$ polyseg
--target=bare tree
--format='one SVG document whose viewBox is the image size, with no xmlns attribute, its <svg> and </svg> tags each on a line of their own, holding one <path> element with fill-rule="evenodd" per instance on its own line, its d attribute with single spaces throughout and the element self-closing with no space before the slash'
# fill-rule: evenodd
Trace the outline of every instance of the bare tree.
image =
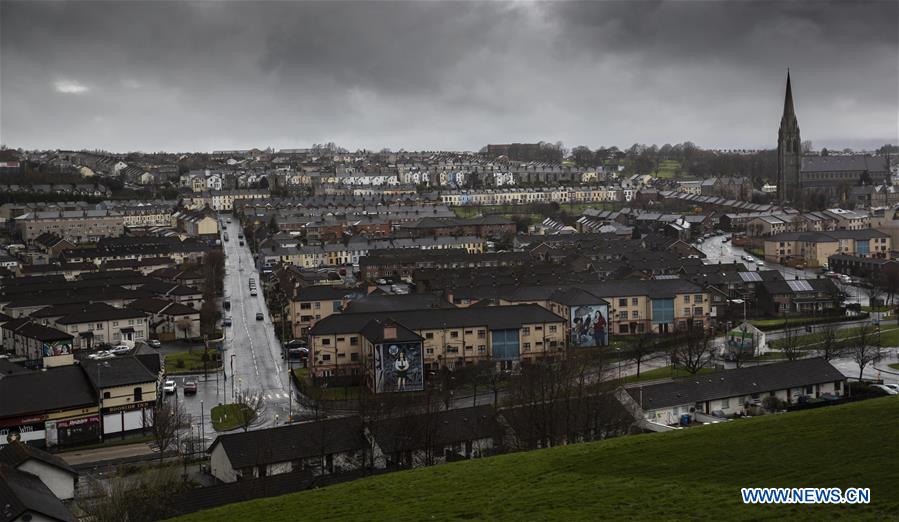
<svg viewBox="0 0 899 522">
<path fill-rule="evenodd" d="M 636 365 L 636 376 L 639 377 L 641 369 L 641 363 L 656 351 L 656 339 L 649 333 L 644 333 L 636 337 L 636 339 L 630 346 L 630 359 L 633 360 Z"/>
<path fill-rule="evenodd" d="M 886 296 L 887 303 L 891 306 L 893 305 L 896 294 L 899 293 L 899 265 L 892 263 L 886 266 L 879 276 L 872 279 L 881 283 Z"/>
<path fill-rule="evenodd" d="M 177 400 L 173 406 L 161 401 L 154 407 L 153 416 L 152 434 L 159 451 L 159 462 L 162 463 L 166 451 L 176 442 L 179 432 L 188 425 L 184 412 L 180 409 Z"/>
<path fill-rule="evenodd" d="M 839 339 L 837 327 L 830 322 L 819 327 L 818 340 L 818 354 L 826 360 L 830 360 L 840 355 L 842 351 L 842 344 Z"/>
<path fill-rule="evenodd" d="M 713 355 L 713 349 L 710 338 L 704 331 L 698 330 L 691 330 L 683 333 L 674 343 L 671 348 L 670 357 L 674 366 L 679 366 L 694 376 L 702 368 L 710 363 Z"/>
<path fill-rule="evenodd" d="M 782 352 L 787 360 L 791 361 L 799 359 L 802 353 L 801 350 L 801 339 L 797 330 L 790 325 L 789 320 L 785 318 L 784 325 L 783 336 L 780 344 Z"/>
<path fill-rule="evenodd" d="M 178 330 L 182 332 L 184 340 L 188 338 L 188 333 L 191 331 L 193 323 L 191 319 L 184 317 L 186 318 L 179 319 L 175 324 Z"/>
<path fill-rule="evenodd" d="M 883 288 L 880 286 L 881 282 L 881 276 L 872 276 L 870 286 L 865 289 L 865 293 L 869 301 L 869 305 L 872 309 L 881 306 L 884 293 Z"/>
<path fill-rule="evenodd" d="M 864 370 L 867 365 L 879 360 L 880 356 L 879 335 L 877 336 L 869 324 L 864 324 L 856 330 L 856 335 L 850 338 L 848 342 L 850 347 L 849 351 L 853 361 L 857 363 L 859 367 L 859 380 L 862 379 Z"/>
<path fill-rule="evenodd" d="M 245 391 L 241 391 L 234 402 L 237 406 L 234 410 L 237 426 L 242 428 L 246 432 L 260 419 L 260 415 L 264 408 L 264 403 L 262 393 L 251 394 Z"/>
<path fill-rule="evenodd" d="M 78 506 L 86 515 L 87 519 L 97 522 L 148 522 L 169 518 L 177 514 L 171 501 L 172 498 L 189 490 L 193 485 L 181 478 L 174 467 L 155 468 L 127 474 L 124 467 L 102 478 L 91 478 L 88 487 L 88 492 L 85 497 L 76 501 Z"/>
</svg>

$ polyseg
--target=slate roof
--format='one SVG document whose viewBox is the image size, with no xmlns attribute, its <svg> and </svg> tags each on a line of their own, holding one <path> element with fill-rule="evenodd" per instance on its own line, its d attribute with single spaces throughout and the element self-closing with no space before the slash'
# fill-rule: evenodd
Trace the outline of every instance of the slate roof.
<svg viewBox="0 0 899 522">
<path fill-rule="evenodd" d="M 338 300 L 359 290 L 354 289 L 329 285 L 315 285 L 299 288 L 296 293 L 295 300 L 300 301 Z"/>
<path fill-rule="evenodd" d="M 379 344 L 385 341 L 400 342 L 408 342 L 421 341 L 422 339 L 418 334 L 394 322 L 388 320 L 384 321 L 376 319 L 373 319 L 365 325 L 361 331 L 361 335 L 374 344 Z M 396 334 L 389 339 L 384 336 L 384 328 L 394 327 Z"/>
<path fill-rule="evenodd" d="M 77 324 L 100 321 L 142 318 L 147 316 L 141 311 L 124 308 L 117 308 L 105 303 L 92 303 L 85 306 L 81 309 L 65 315 L 55 321 L 58 324 Z"/>
<path fill-rule="evenodd" d="M 313 335 L 321 335 L 358 332 L 372 319 L 392 320 L 412 330 L 437 329 L 446 327 L 455 328 L 470 326 L 485 326 L 491 330 L 502 329 L 516 329 L 526 323 L 557 323 L 564 320 L 555 314 L 538 305 L 532 304 L 511 306 L 502 306 L 472 309 L 466 308 L 437 309 L 368 313 L 348 313 L 331 315 L 317 322 L 309 333 Z"/>
<path fill-rule="evenodd" d="M 432 447 L 447 445 L 459 442 L 488 438 L 495 439 L 501 436 L 501 428 L 495 417 L 494 408 L 488 404 L 482 406 L 445 410 L 430 415 L 424 414 L 382 419 L 371 424 L 370 430 L 377 445 L 387 454 L 425 448 L 428 444 Z"/>
<path fill-rule="evenodd" d="M 96 393 L 82 368 L 77 365 L 46 369 L 46 371 L 12 374 L 0 377 L 0 397 L 5 397 L 0 403 L 0 418 L 49 411 L 96 405 Z M 52 392 L 54 390 L 64 390 L 64 393 Z"/>
<path fill-rule="evenodd" d="M 886 238 L 891 237 L 887 234 L 875 229 L 863 229 L 859 230 L 838 230 L 823 232 L 787 232 L 775 235 L 765 239 L 766 242 L 785 241 L 820 242 L 833 242 L 842 239 L 850 239 L 861 240 L 877 238 Z"/>
<path fill-rule="evenodd" d="M 845 376 L 828 362 L 821 358 L 812 358 L 774 364 L 747 367 L 677 379 L 671 382 L 627 388 L 628 393 L 637 401 L 641 401 L 645 411 L 712 400 L 742 396 L 843 380 Z"/>
<path fill-rule="evenodd" d="M 367 295 L 358 299 L 353 299 L 346 308 L 344 312 L 378 312 L 440 308 L 455 308 L 452 304 L 442 297 L 432 294 L 407 294 L 397 295 L 386 294 L 382 295 Z"/>
<path fill-rule="evenodd" d="M 21 442 L 7 444 L 7 445 L 0 449 L 0 464 L 5 464 L 15 468 L 32 458 L 77 476 L 78 472 L 61 458 L 28 444 Z"/>
<path fill-rule="evenodd" d="M 7 465 L 0 465 L 0 522 L 9 522 L 22 519 L 18 518 L 27 513 L 35 513 L 43 515 L 51 520 L 70 521 L 75 522 L 75 518 L 67 508 L 36 475 L 15 469 Z"/>
<path fill-rule="evenodd" d="M 801 164 L 801 172 L 822 172 L 845 171 L 862 171 L 879 172 L 884 173 L 889 171 L 887 158 L 882 156 L 860 155 L 850 155 L 848 156 L 803 156 Z"/>
<path fill-rule="evenodd" d="M 266 464 L 292 461 L 321 455 L 323 450 L 325 454 L 346 452 L 365 449 L 368 445 L 363 436 L 362 421 L 357 417 L 340 417 L 316 422 L 309 422 L 293 424 L 269 429 L 222 435 L 218 436 L 208 450 L 210 453 L 219 443 L 223 446 L 233 469 Z"/>
<path fill-rule="evenodd" d="M 126 356 L 103 360 L 84 360 L 80 363 L 86 375 L 95 389 L 144 383 L 155 382 L 158 378 L 158 373 L 153 373 L 139 358 Z"/>
</svg>

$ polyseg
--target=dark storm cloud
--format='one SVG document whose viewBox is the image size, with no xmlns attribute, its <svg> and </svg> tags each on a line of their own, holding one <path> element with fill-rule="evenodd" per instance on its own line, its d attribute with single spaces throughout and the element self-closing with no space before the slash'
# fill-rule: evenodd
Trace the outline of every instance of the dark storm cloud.
<svg viewBox="0 0 899 522">
<path fill-rule="evenodd" d="M 103 147 L 111 149 L 182 150 L 262 146 L 293 147 L 331 140 L 349 147 L 476 149 L 488 142 L 548 139 L 588 145 L 691 141 L 707 147 L 771 147 L 777 132 L 785 69 L 791 65 L 803 137 L 824 145 L 873 145 L 897 139 L 898 37 L 896 3 L 744 2 L 560 2 L 534 4 L 487 2 L 70 2 L 0 2 L 0 139 L 7 145 L 30 147 Z"/>
</svg>

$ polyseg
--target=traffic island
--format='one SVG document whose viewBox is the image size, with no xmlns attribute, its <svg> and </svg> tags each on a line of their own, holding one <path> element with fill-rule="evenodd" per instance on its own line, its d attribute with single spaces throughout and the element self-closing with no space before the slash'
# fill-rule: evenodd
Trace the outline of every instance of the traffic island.
<svg viewBox="0 0 899 522">
<path fill-rule="evenodd" d="M 228 431 L 249 426 L 255 421 L 257 414 L 252 408 L 245 404 L 231 403 L 215 406 L 211 411 L 211 416 L 213 427 L 216 431 Z"/>
</svg>

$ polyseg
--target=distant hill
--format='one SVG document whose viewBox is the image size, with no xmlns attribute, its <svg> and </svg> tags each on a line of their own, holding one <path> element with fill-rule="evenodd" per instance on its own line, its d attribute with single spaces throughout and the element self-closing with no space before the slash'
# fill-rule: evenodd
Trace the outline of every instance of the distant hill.
<svg viewBox="0 0 899 522">
<path fill-rule="evenodd" d="M 899 397 L 890 397 L 851 404 L 736 421 L 675 432 L 634 436 L 518 454 L 512 454 L 378 476 L 306 492 L 230 505 L 181 518 L 190 521 L 247 520 L 283 521 L 302 520 L 613 520 L 835 520 L 839 519 L 896 520 L 899 505 Z M 739 488 L 761 486 L 786 487 L 871 487 L 871 505 L 742 505 Z"/>
</svg>

